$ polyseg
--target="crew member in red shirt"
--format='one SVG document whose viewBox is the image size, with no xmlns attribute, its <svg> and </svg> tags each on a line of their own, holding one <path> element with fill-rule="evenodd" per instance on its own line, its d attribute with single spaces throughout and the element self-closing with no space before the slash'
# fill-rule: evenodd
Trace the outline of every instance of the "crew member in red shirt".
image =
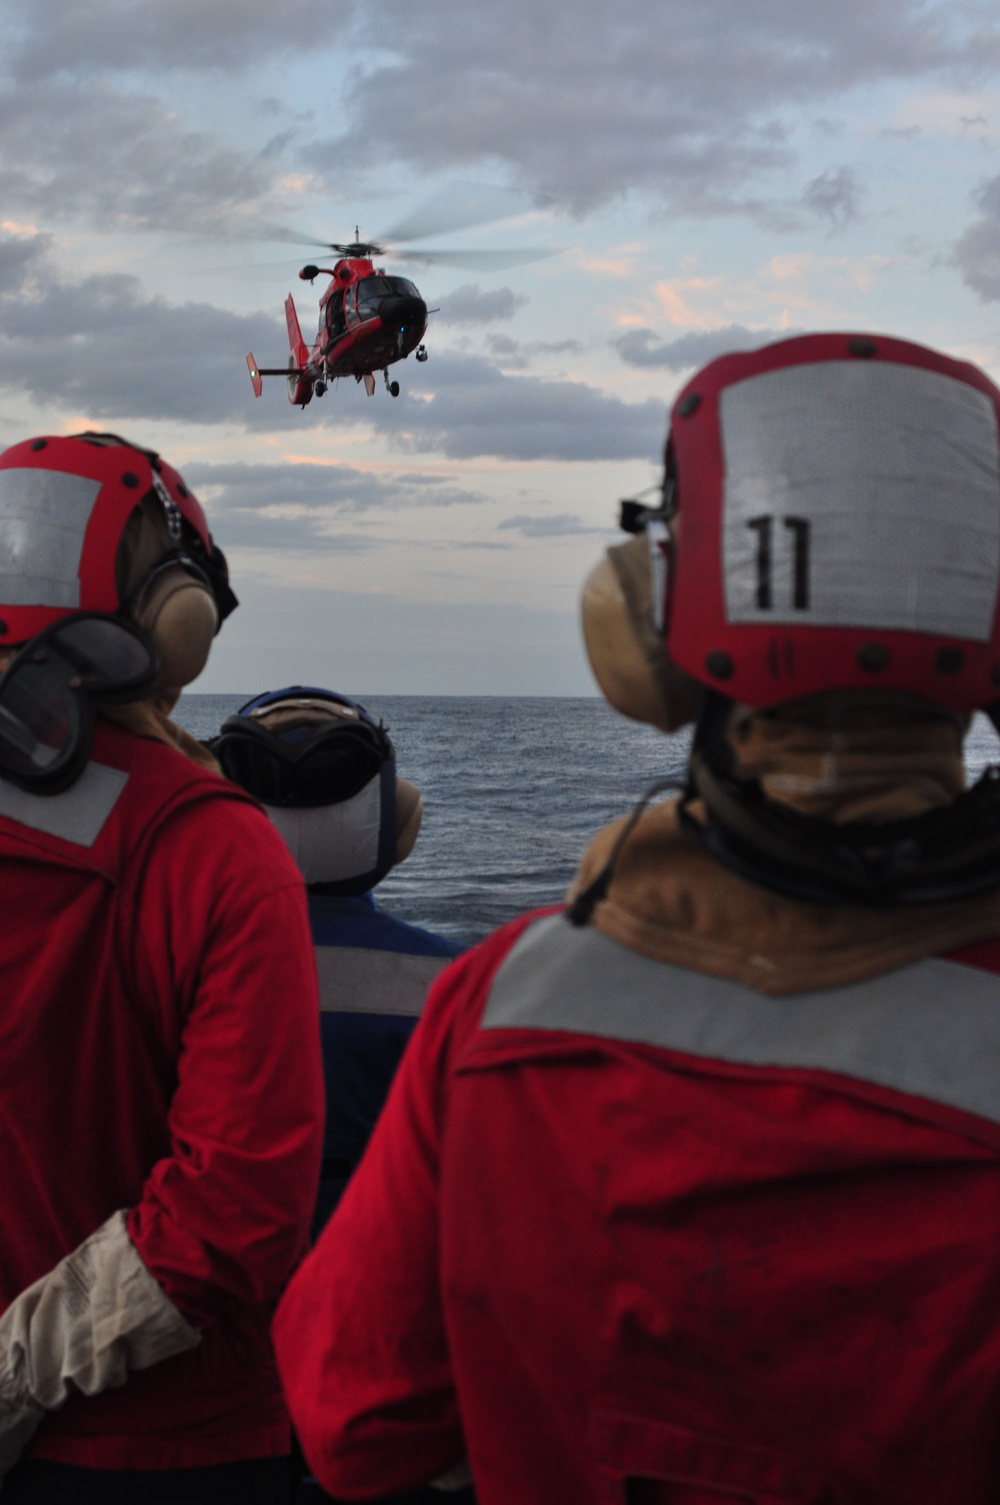
<svg viewBox="0 0 1000 1505">
<path fill-rule="evenodd" d="M 669 731 L 696 722 L 686 782 L 678 797 L 614 824 L 587 851 L 565 911 L 521 918 L 452 965 L 435 984 L 365 1158 L 320 1242 L 293 1280 L 275 1319 L 278 1360 L 295 1422 L 316 1475 L 337 1498 L 360 1501 L 439 1477 L 467 1456 L 480 1504 L 859 1505 L 994 1505 L 1000 1490 L 1000 783 L 994 773 L 965 791 L 961 743 L 973 710 L 1000 714 L 1000 392 L 979 369 L 894 338 L 824 333 L 718 359 L 690 380 L 674 405 L 660 506 L 626 509 L 633 540 L 611 551 L 584 589 L 584 634 L 600 686 L 619 710 Z"/>
<path fill-rule="evenodd" d="M 274 827 L 254 801 L 223 779 L 206 753 L 167 718 L 181 688 L 200 672 L 221 619 L 237 604 L 201 508 L 177 472 L 155 454 L 109 434 L 25 441 L 0 455 L 0 1085 L 0 1472 L 4 1504 L 59 1505 L 120 1501 L 277 1505 L 290 1499 L 290 1431 L 267 1331 L 274 1303 L 305 1247 L 318 1174 L 323 1108 L 315 975 L 302 881 Z"/>
</svg>

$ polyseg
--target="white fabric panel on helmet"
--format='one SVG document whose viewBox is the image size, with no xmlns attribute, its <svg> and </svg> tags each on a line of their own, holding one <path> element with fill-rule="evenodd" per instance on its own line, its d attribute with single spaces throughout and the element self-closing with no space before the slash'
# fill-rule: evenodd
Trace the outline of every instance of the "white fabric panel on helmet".
<svg viewBox="0 0 1000 1505">
<path fill-rule="evenodd" d="M 373 871 L 377 866 L 382 808 L 381 781 L 377 775 L 350 799 L 332 805 L 288 808 L 265 805 L 265 809 L 287 844 L 307 884 L 347 881 Z"/>
<path fill-rule="evenodd" d="M 720 420 L 724 462 L 722 541 L 727 617 L 731 622 L 788 623 L 910 630 L 987 641 L 996 607 L 1000 566 L 1000 450 L 995 409 L 985 393 L 943 373 L 881 361 L 844 360 L 784 367 L 734 384 L 721 393 Z"/>
<path fill-rule="evenodd" d="M 62 472 L 29 467 L 0 468 L 0 601 L 12 605 L 29 605 L 73 609 L 80 606 L 79 567 L 85 534 L 102 482 Z"/>
</svg>

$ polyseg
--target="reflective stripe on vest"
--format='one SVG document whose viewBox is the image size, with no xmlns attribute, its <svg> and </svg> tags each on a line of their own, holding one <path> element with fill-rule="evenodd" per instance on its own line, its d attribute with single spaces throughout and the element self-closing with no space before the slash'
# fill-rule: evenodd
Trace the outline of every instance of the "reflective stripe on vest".
<svg viewBox="0 0 1000 1505">
<path fill-rule="evenodd" d="M 428 987 L 453 958 L 419 955 L 371 949 L 320 945 L 315 947 L 321 999 L 321 1010 L 326 1013 L 350 1013 L 420 1017 Z"/>
<path fill-rule="evenodd" d="M 934 957 L 854 984 L 778 997 L 765 996 L 741 983 L 645 958 L 591 928 L 575 929 L 558 914 L 532 924 L 509 953 L 495 978 L 482 1020 L 483 1029 L 518 1028 L 556 1030 L 652 1045 L 706 1059 L 763 1067 L 820 1069 L 950 1105 L 1000 1123 L 1000 975 Z"/>
<path fill-rule="evenodd" d="M 85 767 L 83 774 L 68 790 L 49 796 L 32 794 L 0 778 L 0 814 L 24 826 L 87 848 L 93 846 L 128 780 L 128 772 L 90 761 Z"/>
</svg>

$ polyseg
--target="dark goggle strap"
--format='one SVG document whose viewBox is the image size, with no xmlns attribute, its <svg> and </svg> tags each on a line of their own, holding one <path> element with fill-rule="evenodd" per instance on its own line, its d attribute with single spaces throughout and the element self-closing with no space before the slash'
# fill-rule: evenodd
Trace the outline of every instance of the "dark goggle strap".
<svg viewBox="0 0 1000 1505">
<path fill-rule="evenodd" d="M 53 795 L 71 786 L 82 772 L 93 744 L 95 701 L 122 702 L 138 699 L 151 688 L 159 671 L 159 658 L 146 632 L 125 618 L 98 612 L 81 612 L 57 620 L 20 649 L 0 677 L 0 776 L 28 791 Z"/>
</svg>

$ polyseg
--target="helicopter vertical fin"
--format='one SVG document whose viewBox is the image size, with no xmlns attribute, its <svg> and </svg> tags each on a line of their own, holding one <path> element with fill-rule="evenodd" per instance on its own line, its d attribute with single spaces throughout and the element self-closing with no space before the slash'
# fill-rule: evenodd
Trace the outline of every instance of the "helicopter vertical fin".
<svg viewBox="0 0 1000 1505">
<path fill-rule="evenodd" d="M 289 401 L 294 405 L 305 407 L 312 398 L 316 373 L 309 374 L 309 350 L 303 339 L 293 299 L 290 294 L 285 301 L 286 323 L 290 348 L 288 386 Z"/>
<path fill-rule="evenodd" d="M 285 302 L 285 310 L 290 352 L 295 357 L 296 365 L 302 368 L 308 364 L 309 353 L 302 336 L 297 314 L 292 296 L 288 295 Z"/>
<path fill-rule="evenodd" d="M 262 387 L 263 383 L 262 378 L 256 364 L 254 356 L 252 352 L 247 355 L 246 360 L 250 375 L 254 392 L 256 397 L 262 396 Z"/>
</svg>

